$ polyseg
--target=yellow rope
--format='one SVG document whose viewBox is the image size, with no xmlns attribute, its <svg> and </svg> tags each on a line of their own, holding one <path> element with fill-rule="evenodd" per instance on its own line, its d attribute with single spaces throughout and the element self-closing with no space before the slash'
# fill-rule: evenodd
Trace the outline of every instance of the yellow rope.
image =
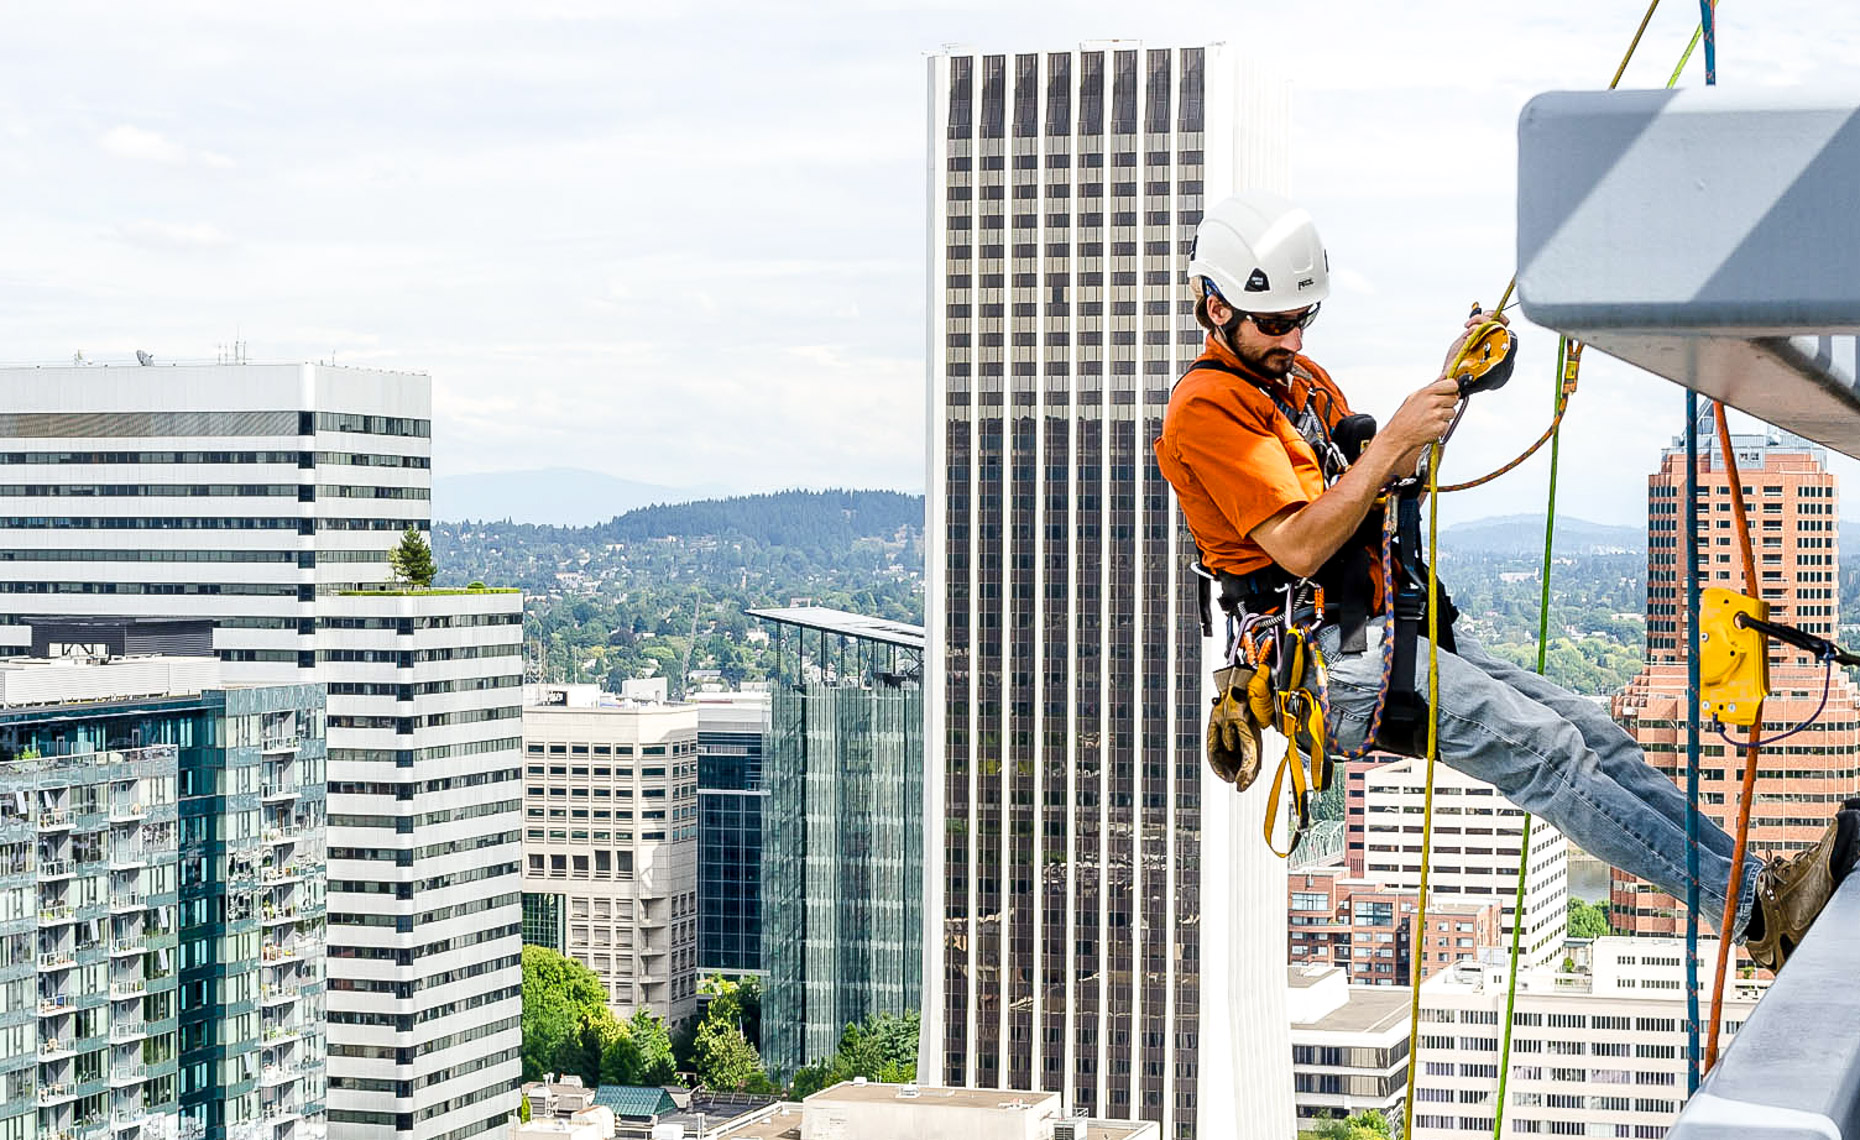
<svg viewBox="0 0 1860 1140">
<path fill-rule="evenodd" d="M 1444 451 L 1442 443 L 1433 442 L 1428 449 L 1429 526 L 1427 591 L 1428 685 L 1428 726 L 1425 763 L 1424 818 L 1416 920 L 1418 933 L 1411 943 L 1411 1041 L 1404 1111 L 1404 1136 L 1412 1135 L 1415 1088 L 1418 1071 L 1420 1001 L 1425 961 L 1427 911 L 1430 877 L 1435 773 L 1439 747 L 1439 668 L 1438 645 L 1439 622 L 1437 554 L 1439 487 L 1439 473 Z M 1455 377 L 1473 346 L 1491 329 L 1505 327 L 1496 320 L 1486 320 L 1466 335 L 1446 373 Z M 1514 916 L 1514 921 L 1522 921 L 1522 914 Z"/>
</svg>

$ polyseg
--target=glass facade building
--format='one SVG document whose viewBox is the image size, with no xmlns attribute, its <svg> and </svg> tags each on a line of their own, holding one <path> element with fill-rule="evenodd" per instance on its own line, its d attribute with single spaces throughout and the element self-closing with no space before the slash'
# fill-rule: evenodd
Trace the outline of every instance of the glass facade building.
<svg viewBox="0 0 1860 1140">
<path fill-rule="evenodd" d="M 772 703 L 765 781 L 768 792 L 763 841 L 763 883 L 765 990 L 761 1045 L 765 1066 L 780 1079 L 833 1054 L 846 1025 L 880 1012 L 900 1014 L 920 1008 L 922 988 L 923 884 L 923 755 L 922 630 L 824 609 L 749 611 L 775 625 L 779 676 Z"/>
<path fill-rule="evenodd" d="M 928 669 L 931 930 L 921 1080 L 953 1085 L 1062 1092 L 1066 1113 L 1152 1119 L 1168 1138 L 1195 1136 L 1210 1021 L 1227 1040 L 1227 1010 L 1202 1005 L 1211 955 L 1231 952 L 1213 934 L 1202 858 L 1201 653 L 1191 539 L 1152 452 L 1174 384 L 1203 345 L 1183 273 L 1204 206 L 1242 185 L 1282 181 L 1287 117 L 1283 87 L 1243 69 L 1228 45 L 1154 49 L 1116 40 L 1065 51 L 982 54 L 950 48 L 929 58 Z M 1216 1090 L 1233 1080 L 1225 1056 L 1208 1073 Z"/>
<path fill-rule="evenodd" d="M 698 694 L 691 698 L 698 704 L 699 917 L 698 960 L 700 974 L 739 977 L 763 972 L 762 929 L 763 820 L 767 794 L 763 772 L 770 704 L 768 693 Z"/>
<path fill-rule="evenodd" d="M 0 1037 L 0 1136 L 142 1140 L 315 1140 L 325 1134 L 323 973 L 324 698 L 321 686 L 291 685 L 129 697 L 0 706 Z M 69 673 L 118 667 L 37 665 Z"/>
</svg>

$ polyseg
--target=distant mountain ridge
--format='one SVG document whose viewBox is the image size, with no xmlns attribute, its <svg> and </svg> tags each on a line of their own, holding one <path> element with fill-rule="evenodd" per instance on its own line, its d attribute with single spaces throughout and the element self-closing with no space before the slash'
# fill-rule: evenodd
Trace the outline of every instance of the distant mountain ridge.
<svg viewBox="0 0 1860 1140">
<path fill-rule="evenodd" d="M 1443 528 L 1439 540 L 1450 551 L 1498 555 L 1542 554 L 1544 540 L 1544 516 L 1540 514 L 1518 514 L 1474 520 Z M 1558 515 L 1553 542 L 1557 553 L 1572 555 L 1645 552 L 1647 536 L 1642 528 L 1595 523 L 1565 515 Z"/>
</svg>

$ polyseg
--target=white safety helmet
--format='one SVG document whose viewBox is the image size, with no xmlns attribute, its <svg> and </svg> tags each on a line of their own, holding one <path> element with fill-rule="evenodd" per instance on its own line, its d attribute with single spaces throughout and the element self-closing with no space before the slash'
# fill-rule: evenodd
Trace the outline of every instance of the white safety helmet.
<svg viewBox="0 0 1860 1140">
<path fill-rule="evenodd" d="M 1219 202 L 1207 211 L 1197 228 L 1187 274 L 1199 297 L 1205 294 L 1207 281 L 1229 306 L 1243 313 L 1278 313 L 1302 309 L 1326 299 L 1329 289 L 1327 254 L 1309 212 L 1278 195 L 1250 189 Z"/>
</svg>

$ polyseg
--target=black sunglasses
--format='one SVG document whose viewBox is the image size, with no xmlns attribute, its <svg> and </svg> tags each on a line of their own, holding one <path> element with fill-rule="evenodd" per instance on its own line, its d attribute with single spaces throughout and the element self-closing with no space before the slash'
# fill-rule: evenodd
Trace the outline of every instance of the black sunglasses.
<svg viewBox="0 0 1860 1140">
<path fill-rule="evenodd" d="M 1294 313 L 1246 314 L 1247 319 L 1251 320 L 1262 334 L 1269 337 L 1284 337 L 1296 329 L 1306 329 L 1316 320 L 1321 304 L 1314 304 L 1307 309 Z"/>
</svg>

